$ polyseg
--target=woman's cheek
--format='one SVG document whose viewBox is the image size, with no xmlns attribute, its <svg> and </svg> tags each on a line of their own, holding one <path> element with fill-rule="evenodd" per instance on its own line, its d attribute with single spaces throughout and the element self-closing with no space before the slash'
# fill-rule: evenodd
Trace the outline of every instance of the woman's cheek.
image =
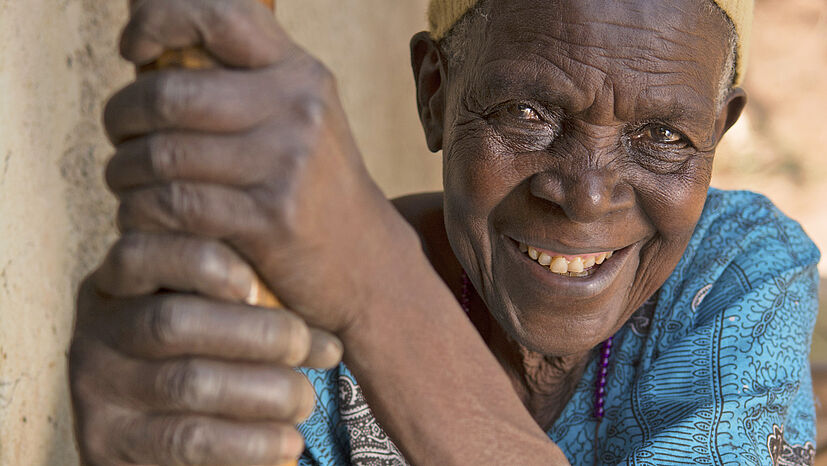
<svg viewBox="0 0 827 466">
<path fill-rule="evenodd" d="M 466 214 L 478 218 L 486 218 L 510 190 L 509 170 L 507 161 L 491 153 L 490 147 L 485 138 L 473 137 L 465 137 L 456 141 L 450 148 L 446 155 L 444 181 L 445 194 Z"/>
</svg>

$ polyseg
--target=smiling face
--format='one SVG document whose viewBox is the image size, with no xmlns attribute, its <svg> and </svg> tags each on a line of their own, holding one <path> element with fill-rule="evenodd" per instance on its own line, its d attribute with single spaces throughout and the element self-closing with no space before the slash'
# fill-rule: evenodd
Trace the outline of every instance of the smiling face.
<svg viewBox="0 0 827 466">
<path fill-rule="evenodd" d="M 714 149 L 722 133 L 736 120 L 745 100 L 739 89 L 718 105 L 719 90 L 728 55 L 728 24 L 723 16 L 701 0 L 633 1 L 606 2 L 516 0 L 490 3 L 486 16 L 470 32 L 462 63 L 452 67 L 433 57 L 430 65 L 443 71 L 428 77 L 428 53 L 421 53 L 424 66 L 418 66 L 420 109 L 431 148 L 444 150 L 445 226 L 453 250 L 500 326 L 519 344 L 546 355 L 563 356 L 586 351 L 613 334 L 647 298 L 659 288 L 677 265 L 702 211 L 710 179 Z"/>
</svg>

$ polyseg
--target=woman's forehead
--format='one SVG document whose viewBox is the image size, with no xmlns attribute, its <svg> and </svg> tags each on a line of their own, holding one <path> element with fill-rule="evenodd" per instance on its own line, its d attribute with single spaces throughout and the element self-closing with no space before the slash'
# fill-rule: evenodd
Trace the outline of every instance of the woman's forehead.
<svg viewBox="0 0 827 466">
<path fill-rule="evenodd" d="M 565 52 L 570 49 L 578 49 L 596 59 L 603 57 L 639 58 L 652 60 L 690 54 L 698 50 L 706 52 L 715 51 L 724 56 L 729 48 L 729 26 L 723 14 L 714 8 L 709 0 L 630 0 L 604 1 L 561 0 L 512 0 L 508 2 L 489 2 L 484 23 L 486 27 L 483 37 L 489 39 L 489 44 L 502 47 L 514 47 Z"/>
<path fill-rule="evenodd" d="M 712 106 L 717 96 L 729 52 L 728 23 L 721 13 L 708 6 L 707 0 L 665 0 L 656 2 L 637 0 L 598 2 L 575 0 L 540 1 L 532 0 L 515 0 L 508 2 L 491 2 L 484 20 L 476 22 L 482 28 L 471 34 L 469 46 L 478 52 L 465 71 L 484 88 L 497 87 L 501 90 L 517 89 L 547 92 L 572 101 L 565 104 L 573 109 L 589 105 L 604 86 L 613 86 L 615 94 L 634 100 L 654 88 L 671 88 L 682 95 L 695 94 L 692 99 Z M 631 109 L 633 101 L 624 106 Z"/>
</svg>

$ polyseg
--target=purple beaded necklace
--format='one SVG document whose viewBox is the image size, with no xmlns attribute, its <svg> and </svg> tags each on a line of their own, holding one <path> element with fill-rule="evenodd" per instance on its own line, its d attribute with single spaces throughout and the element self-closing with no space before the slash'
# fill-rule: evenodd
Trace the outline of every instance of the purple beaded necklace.
<svg viewBox="0 0 827 466">
<path fill-rule="evenodd" d="M 606 341 L 603 342 L 601 347 L 599 373 L 595 383 L 594 404 L 593 416 L 598 420 L 598 425 L 604 416 L 605 412 L 604 408 L 606 391 L 605 389 L 607 381 L 608 369 L 612 349 L 613 337 L 609 337 Z M 470 280 L 464 270 L 462 273 L 462 285 L 460 299 L 460 305 L 467 315 L 470 311 L 471 287 Z"/>
</svg>

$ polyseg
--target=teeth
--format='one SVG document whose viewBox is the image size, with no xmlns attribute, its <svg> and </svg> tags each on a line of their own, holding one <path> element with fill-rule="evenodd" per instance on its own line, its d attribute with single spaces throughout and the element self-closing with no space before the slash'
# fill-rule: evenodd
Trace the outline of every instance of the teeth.
<svg viewBox="0 0 827 466">
<path fill-rule="evenodd" d="M 560 274 L 564 274 L 568 272 L 569 265 L 567 260 L 563 257 L 554 257 L 550 265 L 551 272 Z"/>
<path fill-rule="evenodd" d="M 591 272 L 586 270 L 602 263 L 613 256 L 613 252 L 602 253 L 597 255 L 591 255 L 585 258 L 581 257 L 575 257 L 570 261 L 564 257 L 560 256 L 552 256 L 545 252 L 541 252 L 535 248 L 527 245 L 523 243 L 519 243 L 519 250 L 527 254 L 541 265 L 549 268 L 551 272 L 572 277 L 583 277 L 588 276 Z"/>
<path fill-rule="evenodd" d="M 568 268 L 567 272 L 580 273 L 584 272 L 584 260 L 580 257 L 576 257 L 568 264 Z"/>
</svg>

